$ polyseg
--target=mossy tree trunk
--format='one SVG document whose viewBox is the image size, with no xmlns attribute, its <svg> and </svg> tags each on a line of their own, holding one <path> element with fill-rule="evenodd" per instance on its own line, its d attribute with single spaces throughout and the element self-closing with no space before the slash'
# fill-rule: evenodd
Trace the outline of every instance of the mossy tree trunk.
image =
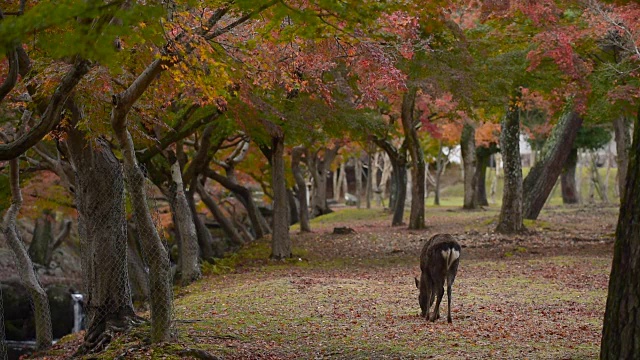
<svg viewBox="0 0 640 360">
<path fill-rule="evenodd" d="M 519 100 L 519 96 L 510 102 L 507 112 L 501 123 L 501 127 L 500 146 L 503 159 L 504 169 L 504 183 L 503 198 L 501 210 L 496 231 L 500 233 L 510 234 L 520 232 L 525 229 L 523 222 L 522 172 L 521 163 L 519 142 L 520 128 L 520 110 L 516 105 Z"/>
<path fill-rule="evenodd" d="M 630 153 L 624 196 L 621 200 L 611 272 L 603 328 L 600 358 L 604 360 L 623 359 L 635 359 L 640 353 L 640 113 L 634 128 L 633 143 Z"/>
</svg>

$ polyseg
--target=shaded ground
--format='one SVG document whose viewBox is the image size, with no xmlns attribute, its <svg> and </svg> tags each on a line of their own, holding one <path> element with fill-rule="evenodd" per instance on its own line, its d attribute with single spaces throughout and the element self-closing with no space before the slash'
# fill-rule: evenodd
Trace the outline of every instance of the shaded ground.
<svg viewBox="0 0 640 360">
<path fill-rule="evenodd" d="M 390 227 L 390 215 L 379 210 L 341 211 L 315 220 L 312 234 L 299 234 L 293 229 L 296 258 L 285 264 L 263 260 L 269 254 L 268 242 L 254 243 L 228 263 L 235 271 L 225 275 L 211 275 L 178 293 L 175 310 L 178 339 L 176 343 L 153 347 L 144 344 L 144 327 L 115 341 L 102 358 L 193 358 L 195 353 L 185 349 L 199 349 L 224 359 L 281 359 L 318 358 L 341 359 L 582 359 L 597 358 L 617 212 L 617 207 L 547 208 L 539 221 L 528 223 L 529 234 L 509 237 L 492 233 L 497 209 L 469 212 L 453 209 L 429 209 L 427 216 L 428 228 L 422 232 Z M 424 241 L 437 232 L 453 233 L 464 246 L 460 267 L 453 292 L 453 324 L 447 324 L 444 318 L 432 324 L 417 316 L 419 309 L 413 277 L 418 275 L 418 253 Z M 59 346 L 58 355 L 68 354 L 78 340 L 72 337 Z M 357 232 L 350 235 L 330 234 L 336 226 L 349 226 Z M 221 263 L 217 271 L 226 269 Z"/>
</svg>

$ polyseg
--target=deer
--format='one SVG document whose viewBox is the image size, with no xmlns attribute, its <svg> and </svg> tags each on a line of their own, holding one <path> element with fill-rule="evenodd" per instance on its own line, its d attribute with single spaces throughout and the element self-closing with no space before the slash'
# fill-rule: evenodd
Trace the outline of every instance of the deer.
<svg viewBox="0 0 640 360">
<path fill-rule="evenodd" d="M 440 317 L 439 310 L 440 305 L 444 292 L 444 284 L 446 279 L 448 303 L 447 322 L 452 324 L 451 309 L 452 286 L 455 279 L 459 263 L 461 251 L 461 245 L 449 234 L 436 234 L 429 239 L 423 246 L 420 257 L 420 264 L 421 274 L 420 279 L 414 277 L 416 286 L 419 290 L 419 302 L 421 309 L 421 316 L 425 318 L 437 295 L 437 300 L 433 312 L 429 314 L 429 321 L 433 322 Z"/>
</svg>

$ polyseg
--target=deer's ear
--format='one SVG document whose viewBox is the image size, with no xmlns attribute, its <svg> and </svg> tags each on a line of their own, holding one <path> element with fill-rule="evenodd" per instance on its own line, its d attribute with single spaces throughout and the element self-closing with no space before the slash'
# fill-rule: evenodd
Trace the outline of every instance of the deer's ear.
<svg viewBox="0 0 640 360">
<path fill-rule="evenodd" d="M 416 286 L 416 288 L 420 289 L 418 288 L 420 288 L 419 283 L 420 283 L 418 279 L 416 278 L 418 277 L 414 277 L 415 282 Z"/>
</svg>

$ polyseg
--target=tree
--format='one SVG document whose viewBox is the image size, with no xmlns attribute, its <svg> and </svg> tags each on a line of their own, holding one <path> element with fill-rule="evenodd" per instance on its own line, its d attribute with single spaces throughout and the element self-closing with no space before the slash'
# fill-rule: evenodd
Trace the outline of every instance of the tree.
<svg viewBox="0 0 640 360">
<path fill-rule="evenodd" d="M 12 197 L 12 203 L 5 215 L 1 227 L 2 231 L 6 240 L 14 254 L 18 268 L 20 277 L 22 282 L 28 291 L 34 308 L 36 331 L 36 349 L 41 350 L 49 348 L 52 344 L 52 332 L 51 315 L 49 307 L 49 302 L 46 293 L 40 284 L 39 280 L 35 272 L 33 264 L 21 239 L 16 224 L 16 218 L 22 204 L 22 196 L 19 183 L 19 164 L 17 159 L 10 160 L 10 182 Z"/>
<path fill-rule="evenodd" d="M 496 231 L 502 233 L 508 234 L 522 232 L 525 228 L 523 222 L 524 213 L 523 210 L 522 174 L 519 142 L 520 138 L 520 96 L 515 96 L 509 105 L 501 125 L 500 147 L 504 163 L 504 183 L 503 198 L 501 210 Z"/>
<path fill-rule="evenodd" d="M 620 212 L 616 232 L 616 237 L 603 327 L 600 359 L 613 359 L 634 358 L 638 353 L 640 330 L 640 318 L 637 305 L 640 298 L 640 262 L 637 258 L 640 251 L 640 126 L 640 111 L 634 126 L 633 142 L 630 154 L 628 174 L 623 198 L 621 198 Z"/>
<path fill-rule="evenodd" d="M 559 176 L 569 155 L 578 131 L 582 123 L 582 118 L 575 112 L 569 108 L 564 111 L 549 137 L 545 143 L 541 153 L 540 158 L 523 181 L 524 203 L 524 210 L 525 218 L 530 219 L 536 219 L 545 203 Z"/>
<path fill-rule="evenodd" d="M 408 229 L 421 229 L 425 228 L 425 175 L 425 160 L 416 129 L 417 123 L 414 119 L 414 112 L 417 89 L 413 88 L 407 91 L 403 97 L 401 115 L 401 120 L 411 157 L 412 168 L 411 169 L 413 186 L 412 187 L 412 196 L 410 217 Z"/>
</svg>

